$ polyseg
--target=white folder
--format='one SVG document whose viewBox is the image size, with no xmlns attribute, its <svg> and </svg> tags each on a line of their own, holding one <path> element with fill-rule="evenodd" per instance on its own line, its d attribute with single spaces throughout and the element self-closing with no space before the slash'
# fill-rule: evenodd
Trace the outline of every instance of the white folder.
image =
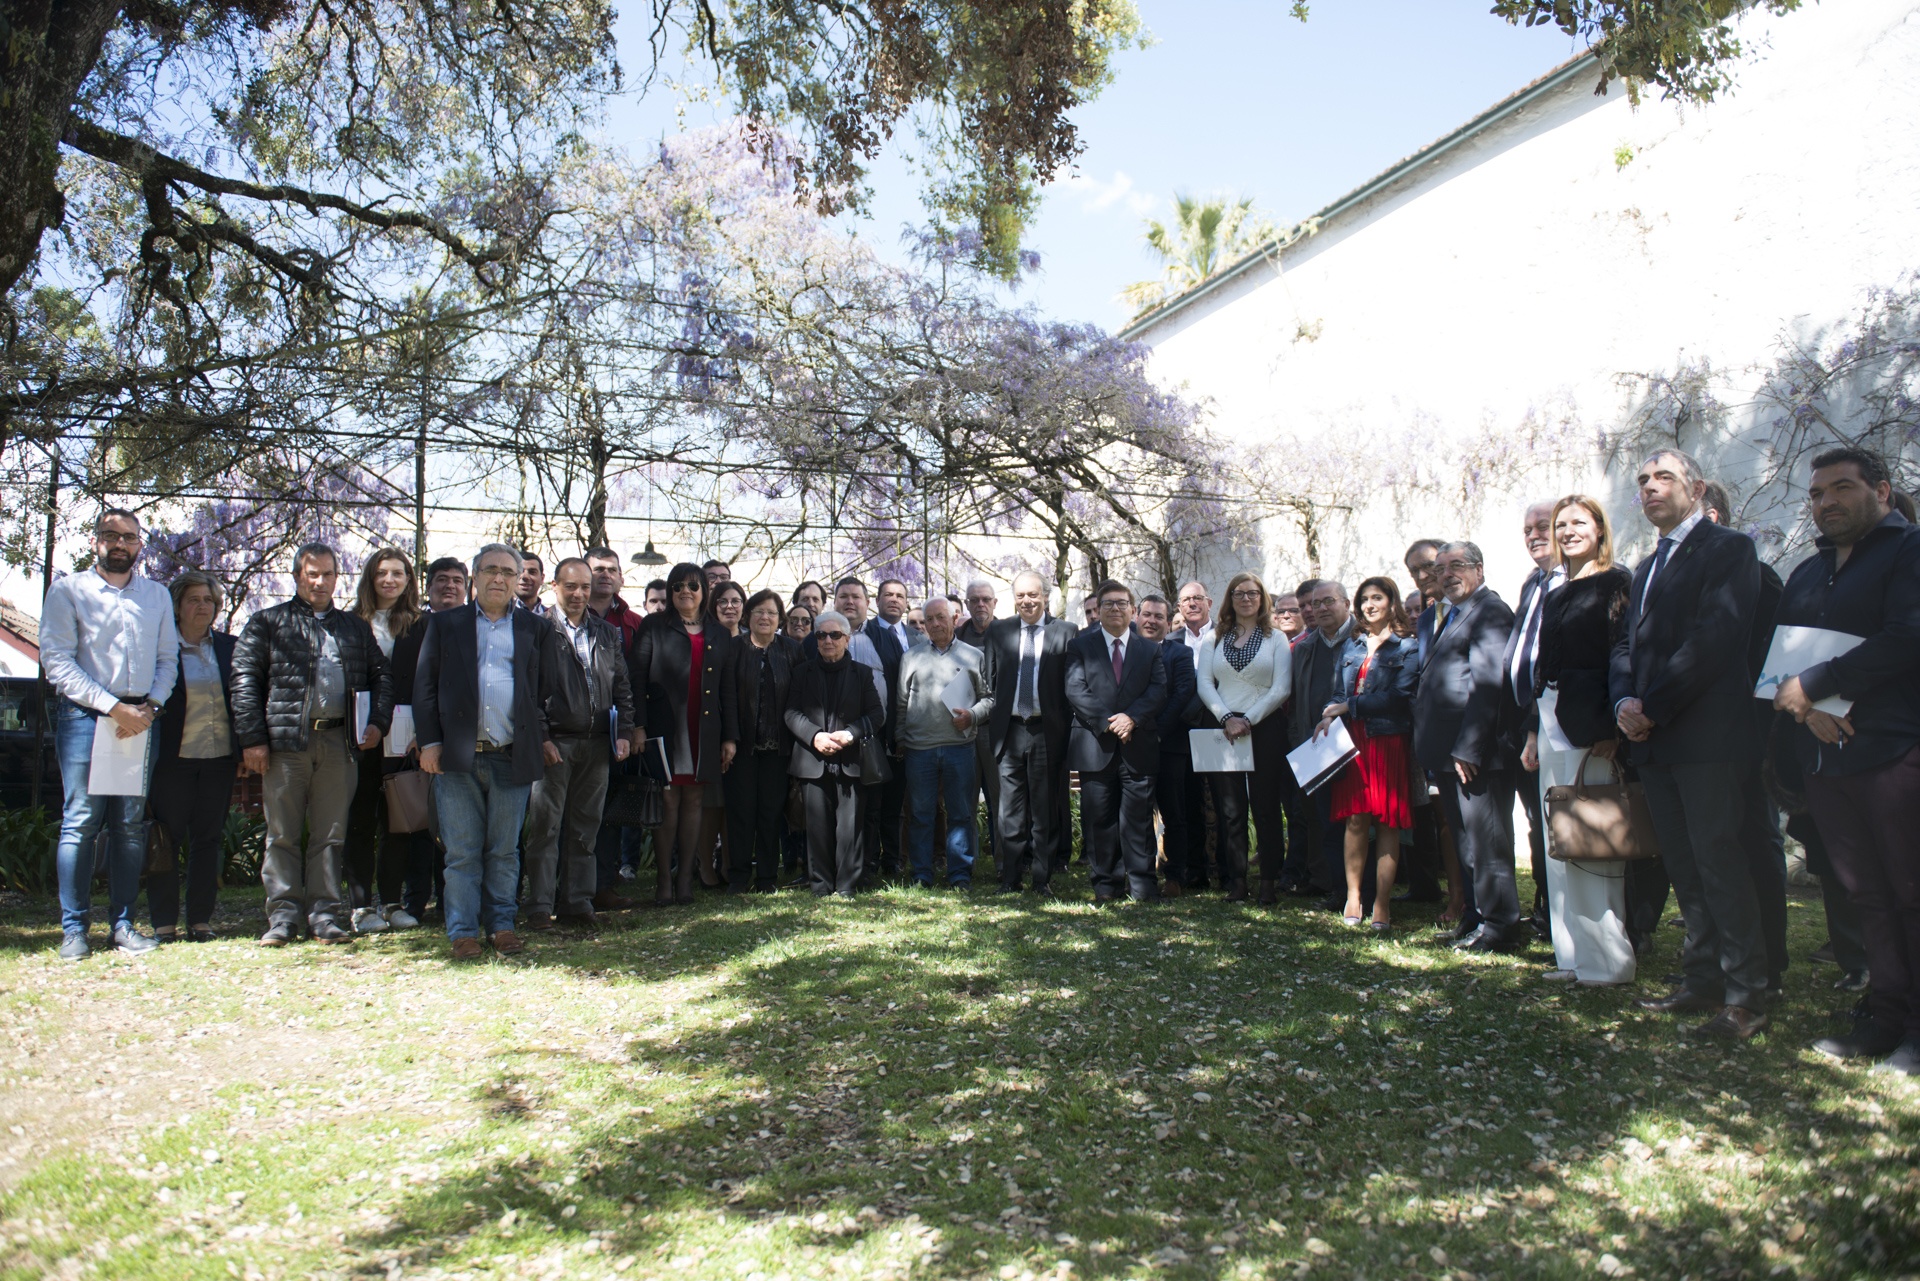
<svg viewBox="0 0 1920 1281">
<path fill-rule="evenodd" d="M 1193 771 L 1202 773 L 1221 772 L 1251 772 L 1254 767 L 1251 733 L 1236 740 L 1229 740 L 1224 731 L 1219 729 L 1191 729 L 1189 735 Z"/>
<path fill-rule="evenodd" d="M 1289 753 L 1287 759 L 1302 790 L 1311 793 L 1332 780 L 1348 763 L 1357 758 L 1358 751 L 1343 721 L 1336 719 L 1325 733 L 1312 736 Z"/>
<path fill-rule="evenodd" d="M 126 738 L 119 737 L 117 725 L 110 716 L 102 715 L 95 720 L 96 727 L 91 751 L 87 790 L 90 795 L 143 796 L 147 789 L 146 767 L 151 730 Z"/>
<path fill-rule="evenodd" d="M 1782 683 L 1815 665 L 1845 654 L 1863 642 L 1861 637 L 1828 629 L 1788 625 L 1776 627 L 1761 676 L 1755 687 L 1754 696 L 1771 702 Z M 1845 716 L 1851 709 L 1852 701 L 1835 696 L 1820 700 L 1814 704 L 1815 708 L 1836 716 Z"/>
</svg>

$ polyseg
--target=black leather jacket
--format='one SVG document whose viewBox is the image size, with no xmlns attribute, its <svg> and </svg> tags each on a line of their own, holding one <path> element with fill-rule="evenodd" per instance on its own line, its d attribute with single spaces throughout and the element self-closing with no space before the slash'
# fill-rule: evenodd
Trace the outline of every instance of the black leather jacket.
<svg viewBox="0 0 1920 1281">
<path fill-rule="evenodd" d="M 348 610 L 332 607 L 323 623 L 303 600 L 296 597 L 251 616 L 241 634 L 233 656 L 230 703 L 238 748 L 267 745 L 272 751 L 301 751 L 307 747 L 312 725 L 307 715 L 308 693 L 316 674 L 318 629 L 324 626 L 337 642 L 344 678 L 349 729 L 356 692 L 371 691 L 370 724 L 385 734 L 390 726 L 393 698 L 388 664 L 367 623 Z"/>
</svg>

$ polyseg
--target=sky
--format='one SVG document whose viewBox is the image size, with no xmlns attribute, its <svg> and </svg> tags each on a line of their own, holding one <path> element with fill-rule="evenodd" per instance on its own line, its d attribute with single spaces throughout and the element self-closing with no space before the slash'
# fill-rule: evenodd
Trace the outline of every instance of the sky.
<svg viewBox="0 0 1920 1281">
<path fill-rule="evenodd" d="M 1157 272 L 1141 241 L 1144 219 L 1169 216 L 1175 191 L 1253 197 L 1261 211 L 1283 227 L 1304 218 L 1580 51 L 1553 28 L 1518 29 L 1490 16 L 1488 0 L 1313 0 L 1307 23 L 1289 18 L 1286 0 L 1137 0 L 1152 46 L 1119 55 L 1112 85 L 1072 116 L 1085 148 L 1072 172 L 1050 184 L 1025 244 L 1040 254 L 1041 272 L 1022 286 L 1017 297 L 1058 319 L 1122 327 L 1132 311 L 1115 297 L 1124 285 Z M 892 154 L 873 168 L 873 207 L 857 227 L 885 256 L 896 257 L 902 228 L 922 218 L 916 176 Z M 618 103 L 608 117 L 607 137 L 637 147 L 676 127 L 675 102 L 657 86 L 645 98 Z M 635 81 L 649 63 L 638 9 L 619 29 L 622 63 Z M 677 117 L 696 127 L 717 118 L 704 104 Z"/>
</svg>

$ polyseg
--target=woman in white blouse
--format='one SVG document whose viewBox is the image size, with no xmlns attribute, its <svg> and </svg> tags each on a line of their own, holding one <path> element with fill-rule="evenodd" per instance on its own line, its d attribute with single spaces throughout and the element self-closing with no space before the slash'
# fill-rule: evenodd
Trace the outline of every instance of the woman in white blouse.
<svg viewBox="0 0 1920 1281">
<path fill-rule="evenodd" d="M 1262 901 L 1271 902 L 1286 848 L 1282 799 L 1287 746 L 1282 707 L 1291 692 L 1290 647 L 1273 629 L 1271 598 L 1257 576 L 1243 571 L 1230 580 L 1212 637 L 1199 648 L 1196 674 L 1199 697 L 1232 743 L 1251 738 L 1253 770 L 1209 774 L 1218 828 L 1221 876 L 1229 901 L 1245 900 L 1247 892 L 1248 842 L 1247 817 L 1250 806 L 1258 841 Z"/>
<path fill-rule="evenodd" d="M 427 863 L 427 878 L 431 880 L 430 839 L 425 833 L 393 833 L 387 829 L 383 781 L 386 775 L 408 767 L 410 761 L 375 751 L 358 754 L 359 778 L 349 814 L 345 866 L 353 906 L 352 923 L 357 933 L 369 933 L 415 927 L 419 920 L 403 907 L 407 879 L 420 880 L 420 864 Z M 370 554 L 360 577 L 354 611 L 368 623 L 393 672 L 395 704 L 411 704 L 414 661 L 395 662 L 396 650 L 404 645 L 416 659 L 421 638 L 408 636 L 423 619 L 418 587 L 409 557 L 398 548 L 384 547 Z"/>
</svg>

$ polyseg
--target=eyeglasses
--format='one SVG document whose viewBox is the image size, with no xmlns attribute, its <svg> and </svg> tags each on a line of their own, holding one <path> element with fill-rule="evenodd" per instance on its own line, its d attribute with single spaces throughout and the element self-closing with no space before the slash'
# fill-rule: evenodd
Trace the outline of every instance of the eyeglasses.
<svg viewBox="0 0 1920 1281">
<path fill-rule="evenodd" d="M 1274 612 L 1283 615 L 1298 615 L 1302 611 L 1297 607 L 1276 606 Z"/>
<path fill-rule="evenodd" d="M 521 571 L 517 569 L 498 566 L 482 567 L 477 572 L 479 577 L 493 579 L 519 578 Z"/>
<path fill-rule="evenodd" d="M 1258 589 L 1239 589 L 1232 593 L 1234 599 L 1239 600 L 1258 600 L 1262 594 Z"/>
<path fill-rule="evenodd" d="M 107 531 L 96 532 L 95 538 L 99 541 L 108 545 L 127 546 L 138 546 L 143 539 L 139 533 L 127 533 Z"/>
<path fill-rule="evenodd" d="M 1104 609 L 1120 609 L 1132 607 L 1132 602 L 1123 598 L 1114 598 L 1099 602 L 1099 608 Z"/>
</svg>

